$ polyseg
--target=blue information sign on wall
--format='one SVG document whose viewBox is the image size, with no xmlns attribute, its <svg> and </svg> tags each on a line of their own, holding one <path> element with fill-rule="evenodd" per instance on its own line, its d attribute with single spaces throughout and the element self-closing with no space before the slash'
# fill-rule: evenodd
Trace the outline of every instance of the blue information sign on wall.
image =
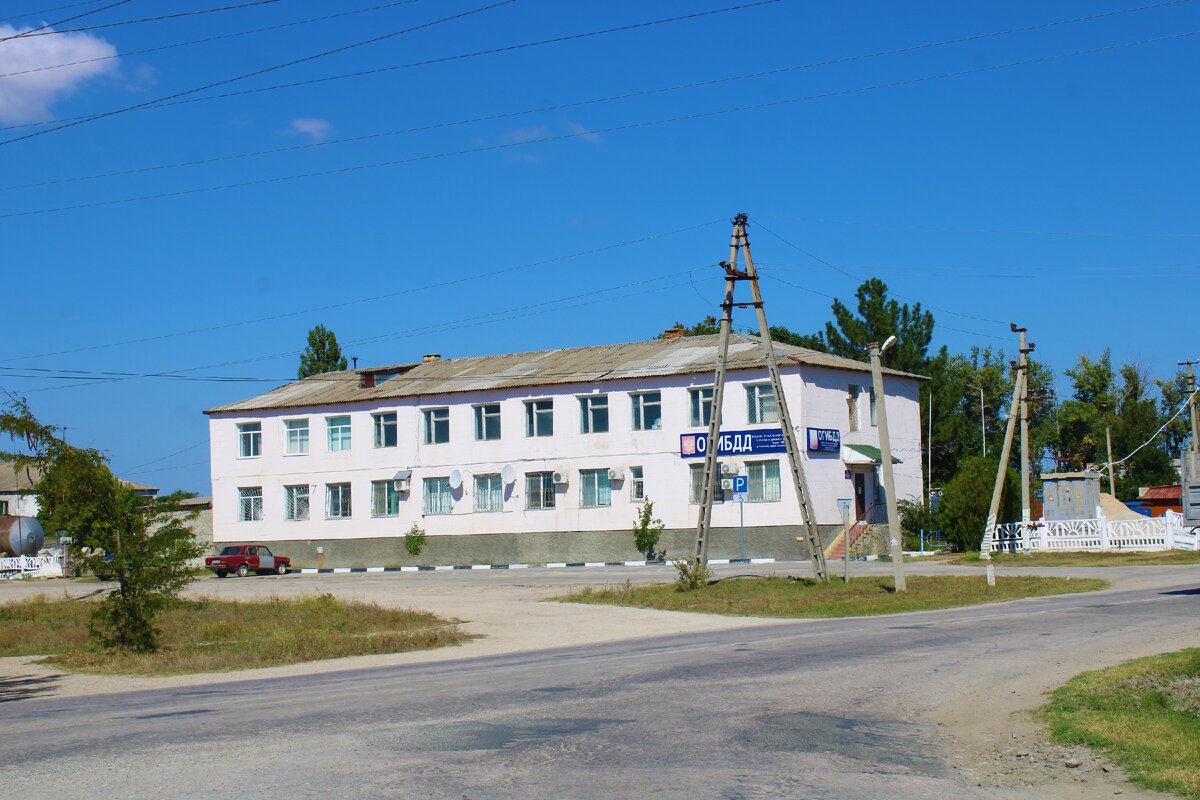
<svg viewBox="0 0 1200 800">
<path fill-rule="evenodd" d="M 840 452 L 840 431 L 836 429 L 807 428 L 807 450 L 818 452 Z"/>
<path fill-rule="evenodd" d="M 756 455 L 786 452 L 786 442 L 782 430 L 778 429 L 721 432 L 719 438 L 718 456 Z M 680 434 L 680 454 L 682 458 L 697 458 L 704 457 L 708 448 L 708 433 L 703 433 Z"/>
</svg>

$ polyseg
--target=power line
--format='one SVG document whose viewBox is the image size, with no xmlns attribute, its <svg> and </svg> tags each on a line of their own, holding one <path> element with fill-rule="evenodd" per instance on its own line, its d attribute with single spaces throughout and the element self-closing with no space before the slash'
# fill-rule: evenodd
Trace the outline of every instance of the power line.
<svg viewBox="0 0 1200 800">
<path fill-rule="evenodd" d="M 195 334 L 208 333 L 247 325 L 273 321 L 323 311 L 327 311 L 375 301 L 472 282 L 484 278 L 508 274 L 614 250 L 704 228 L 725 220 L 717 219 L 697 224 L 614 243 L 516 265 L 493 269 L 425 285 L 298 310 L 224 324 L 62 350 L 0 359 L 0 363 L 5 363 L 93 351 L 132 344 L 138 344 Z"/>
<path fill-rule="evenodd" d="M 26 32 L 21 36 L 44 36 L 83 32 L 100 29 L 168 20 L 180 18 L 222 12 L 240 10 L 251 7 L 277 3 L 281 0 L 252 0 L 239 4 L 186 11 L 152 17 L 147 17 L 73 28 L 58 29 L 52 30 L 42 29 Z"/>
<path fill-rule="evenodd" d="M 1094 238 L 1200 238 L 1200 232 L 1158 232 L 1080 231 L 962 227 L 921 224 L 813 218 L 782 214 L 771 214 L 775 217 L 820 224 L 855 225 L 890 228 L 927 230 L 960 233 L 997 234 L 1008 234 Z"/>
<path fill-rule="evenodd" d="M 886 89 L 917 85 L 927 82 L 967 76 L 1005 69 L 1115 51 L 1121 49 L 1184 39 L 1200 34 L 1198 30 L 1158 37 L 996 64 L 809 95 L 654 120 L 644 121 L 585 131 L 539 137 L 518 142 L 509 142 L 384 161 L 246 181 L 99 201 L 0 214 L 3 219 L 119 205 L 149 200 L 157 200 L 307 179 L 396 166 L 546 143 L 667 125 L 765 109 Z"/>
<path fill-rule="evenodd" d="M 132 470 L 139 470 L 147 466 L 157 464 L 209 443 L 208 437 L 202 440 L 165 456 L 138 464 L 130 468 Z"/>
<path fill-rule="evenodd" d="M 222 34 L 191 40 L 76 61 L 30 68 L 5 74 L 0 74 L 0 78 L 4 78 L 92 63 L 96 62 L 157 52 L 259 33 L 283 29 L 412 4 L 423 0 L 396 0 L 398 1 L 373 6 L 250 29 Z M 2 127 L 1 130 L 52 124 L 56 122 L 84 118 L 77 117 L 64 120 L 53 120 Z"/>
<path fill-rule="evenodd" d="M 0 187 L 0 191 L 8 191 L 153 172 L 327 147 L 523 116 L 724 84 L 731 82 L 771 77 L 792 72 L 894 55 L 1082 22 L 1181 4 L 1192 0 L 1169 0 L 1161 3 L 1097 14 L 1056 20 L 974 35 L 924 43 L 755 72 L 607 96 L 431 124 L 409 128 L 213 157 L 135 168 Z M 334 76 L 272 87 L 264 87 L 233 93 L 182 101 L 188 103 L 338 79 L 345 76 Z M 578 37 L 598 35 L 627 30 L 626 26 L 536 42 L 515 47 L 532 47 Z M 385 68 L 391 70 L 433 64 L 446 59 L 436 59 Z M 456 59 L 501 52 L 507 47 L 450 57 Z M 638 25 L 659 24 L 689 19 L 676 17 Z M 150 108 L 164 108 L 177 103 L 155 105 Z"/>
<path fill-rule="evenodd" d="M 1 141 L 0 146 L 11 144 L 142 108 L 159 103 L 291 67 L 380 42 L 403 35 L 467 17 L 516 2 L 516 0 L 498 0 L 490 4 L 421 24 L 349 44 L 204 85 L 131 106 L 111 110 L 48 128 Z M 764 0 L 764 2 L 777 2 L 780 0 Z"/>
<path fill-rule="evenodd" d="M 79 14 L 69 18 L 55 22 L 44 24 L 40 27 L 31 29 L 11 36 L 0 38 L 0 43 L 6 42 L 14 39 L 23 38 L 36 34 L 49 28 L 69 22 L 126 4 L 132 0 L 120 0 L 103 7 Z"/>
<path fill-rule="evenodd" d="M 5 21 L 9 21 L 22 18 L 33 17 L 62 10 L 90 5 L 94 5 L 102 0 L 86 0 L 85 2 L 81 2 L 62 5 L 51 8 L 19 13 L 10 15 Z"/>
</svg>

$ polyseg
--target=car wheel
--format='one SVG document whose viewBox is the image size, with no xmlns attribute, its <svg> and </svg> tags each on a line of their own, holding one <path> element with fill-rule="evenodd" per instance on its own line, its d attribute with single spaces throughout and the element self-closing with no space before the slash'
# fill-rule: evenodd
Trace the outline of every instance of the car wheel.
<svg viewBox="0 0 1200 800">
<path fill-rule="evenodd" d="M 247 577 L 250 571 L 247 565 L 243 563 L 239 565 L 236 572 L 237 572 L 238 577 Z"/>
<path fill-rule="evenodd" d="M 215 572 L 217 578 L 223 578 L 227 577 L 228 572 L 221 570 Z"/>
<path fill-rule="evenodd" d="M 283 563 L 278 563 L 275 568 L 275 572 L 279 575 L 287 575 L 289 570 L 287 564 Z"/>
</svg>

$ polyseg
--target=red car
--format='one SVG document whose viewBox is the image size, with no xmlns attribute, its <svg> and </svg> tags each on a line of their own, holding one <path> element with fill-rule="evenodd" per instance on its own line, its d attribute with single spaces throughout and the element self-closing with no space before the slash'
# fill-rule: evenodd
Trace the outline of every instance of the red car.
<svg viewBox="0 0 1200 800">
<path fill-rule="evenodd" d="M 232 545 L 224 547 L 219 555 L 206 557 L 205 562 L 206 568 L 213 570 L 218 578 L 225 578 L 231 571 L 244 578 L 251 573 L 264 574 L 273 572 L 280 575 L 286 575 L 290 568 L 290 561 L 288 557 L 273 554 L 267 546 L 258 544 Z"/>
</svg>

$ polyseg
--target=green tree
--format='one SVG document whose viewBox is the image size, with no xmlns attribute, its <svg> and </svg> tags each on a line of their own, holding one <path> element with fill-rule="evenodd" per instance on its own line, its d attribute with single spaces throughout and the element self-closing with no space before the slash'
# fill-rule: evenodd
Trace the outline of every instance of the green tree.
<svg viewBox="0 0 1200 800">
<path fill-rule="evenodd" d="M 38 422 L 24 400 L 14 400 L 0 415 L 0 432 L 8 435 L 15 448 L 0 454 L 0 461 L 42 477 L 35 486 L 41 508 L 39 515 L 51 530 L 65 529 L 73 535 L 72 554 L 90 568 L 115 575 L 118 585 L 99 602 L 92 618 L 92 633 L 103 645 L 150 652 L 159 644 L 154 619 L 194 577 L 189 562 L 202 554 L 187 523 L 196 515 L 181 516 L 177 502 L 145 498 L 115 478 L 100 451 L 71 447 L 57 435 L 57 428 Z"/>
<path fill-rule="evenodd" d="M 662 520 L 653 516 L 653 504 L 650 499 L 646 498 L 637 514 L 632 531 L 634 535 L 635 548 L 646 555 L 647 560 L 654 560 L 655 550 L 665 526 Z"/>
<path fill-rule="evenodd" d="M 973 456 L 963 459 L 956 475 L 944 488 L 943 496 L 939 504 L 938 519 L 949 543 L 956 549 L 962 551 L 979 551 L 982 540 L 998 465 L 998 459 Z M 1016 521 L 1020 514 L 1020 487 L 1018 474 L 1008 467 L 1004 486 L 998 522 Z"/>
<path fill-rule="evenodd" d="M 404 536 L 404 546 L 410 557 L 415 558 L 420 555 L 424 547 L 426 540 L 426 531 L 414 523 Z"/>
<path fill-rule="evenodd" d="M 877 278 L 871 278 L 860 285 L 856 291 L 856 313 L 840 300 L 835 299 L 832 305 L 833 320 L 825 324 L 823 339 L 829 353 L 861 361 L 867 361 L 865 349 L 870 342 L 882 342 L 892 335 L 897 337 L 896 343 L 882 356 L 885 366 L 903 371 L 919 373 L 928 363 L 928 352 L 934 328 L 934 319 L 931 313 L 923 310 L 919 302 L 911 307 L 889 297 L 887 284 Z"/>
<path fill-rule="evenodd" d="M 1177 412 L 1189 396 L 1187 376 L 1185 370 L 1180 370 L 1169 380 L 1160 380 L 1156 381 L 1161 393 L 1161 413 L 1165 421 Z M 1169 423 L 1164 434 L 1164 445 L 1168 453 L 1177 454 L 1183 449 L 1191 434 L 1190 418 L 1186 409 Z"/>
<path fill-rule="evenodd" d="M 1155 398 L 1149 395 L 1151 383 L 1146 373 L 1135 364 L 1124 364 L 1120 370 L 1121 381 L 1116 392 L 1117 407 L 1109 422 L 1112 433 L 1114 459 L 1126 459 L 1115 468 L 1118 499 L 1127 500 L 1137 498 L 1141 486 L 1159 485 L 1176 482 L 1177 476 L 1165 438 L 1156 435 L 1166 420 Z"/>
<path fill-rule="evenodd" d="M 305 378 L 313 375 L 343 370 L 347 370 L 347 358 L 343 356 L 335 335 L 322 324 L 319 324 L 309 331 L 307 339 L 307 349 L 301 354 L 298 372 L 298 378 Z"/>
</svg>

